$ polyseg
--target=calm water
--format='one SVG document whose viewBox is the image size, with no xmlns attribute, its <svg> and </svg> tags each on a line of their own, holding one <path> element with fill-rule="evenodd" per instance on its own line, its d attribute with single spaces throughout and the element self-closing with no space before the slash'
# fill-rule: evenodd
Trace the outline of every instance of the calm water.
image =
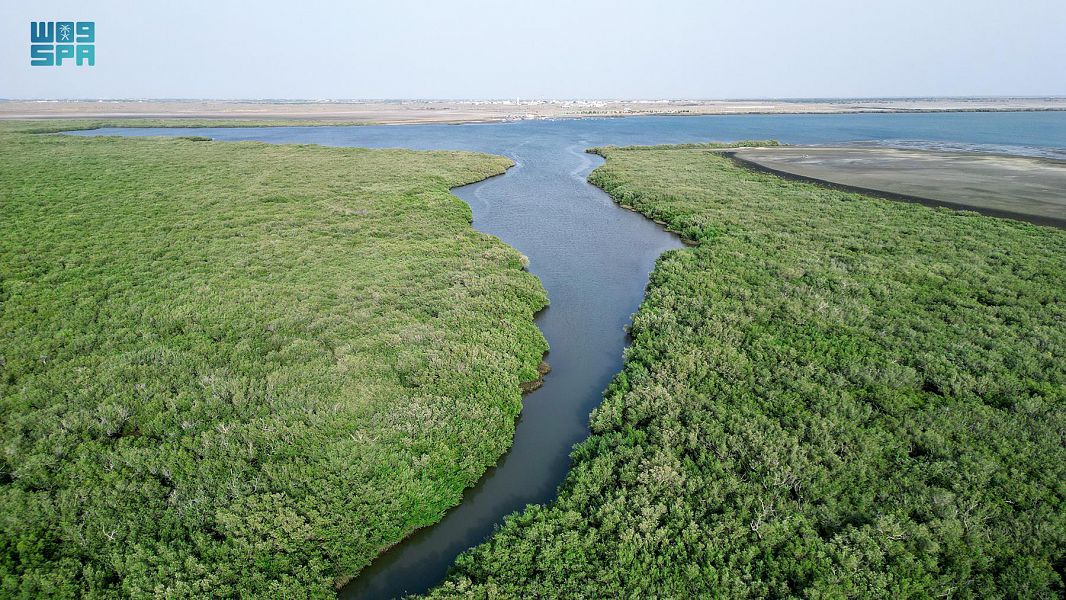
<svg viewBox="0 0 1066 600">
<path fill-rule="evenodd" d="M 218 139 L 347 146 L 474 150 L 508 156 L 517 163 L 506 175 L 454 191 L 473 208 L 475 228 L 497 236 L 530 258 L 530 271 L 541 279 L 552 305 L 536 318 L 550 345 L 549 361 L 553 368 L 543 387 L 526 397 L 512 448 L 440 523 L 419 532 L 381 556 L 341 593 L 342 598 L 387 598 L 424 591 L 441 580 L 459 553 L 485 539 L 504 516 L 528 504 L 550 501 L 566 473 L 570 448 L 587 436 L 588 413 L 600 402 L 602 390 L 621 367 L 626 325 L 639 305 L 651 269 L 658 254 L 680 245 L 678 240 L 641 216 L 618 208 L 608 196 L 584 180 L 601 159 L 584 153 L 586 147 L 608 144 L 651 144 L 772 138 L 791 144 L 860 143 L 984 151 L 1066 158 L 1066 113 L 951 113 L 947 114 L 763 115 L 529 121 L 501 124 L 221 129 L 115 129 L 76 133 L 80 135 L 206 135 Z"/>
</svg>

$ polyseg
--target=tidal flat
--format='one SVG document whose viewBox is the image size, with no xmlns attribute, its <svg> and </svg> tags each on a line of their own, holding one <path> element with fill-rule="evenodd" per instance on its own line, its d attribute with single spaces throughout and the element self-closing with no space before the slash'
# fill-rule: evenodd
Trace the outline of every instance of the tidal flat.
<svg viewBox="0 0 1066 600">
<path fill-rule="evenodd" d="M 826 147 L 777 147 L 741 149 L 731 155 L 748 163 L 785 176 L 793 175 L 872 192 L 880 192 L 933 205 L 980 211 L 988 214 L 1066 228 L 1066 160 L 983 153 L 945 152 L 887 148 Z"/>
</svg>

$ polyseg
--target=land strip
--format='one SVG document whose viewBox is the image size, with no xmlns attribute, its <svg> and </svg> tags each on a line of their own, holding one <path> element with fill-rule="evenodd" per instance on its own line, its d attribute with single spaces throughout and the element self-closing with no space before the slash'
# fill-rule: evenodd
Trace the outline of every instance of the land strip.
<svg viewBox="0 0 1066 600">
<path fill-rule="evenodd" d="M 91 138 L 23 133 L 42 130 L 40 124 L 0 123 L 0 510 L 0 597 L 218 596 L 333 598 L 335 581 L 358 572 L 386 547 L 439 518 L 511 446 L 523 382 L 535 381 L 546 344 L 532 317 L 547 301 L 538 280 L 523 270 L 520 253 L 471 227 L 471 209 L 448 189 L 502 173 L 512 162 L 485 154 L 211 142 L 201 138 Z M 95 123 L 63 122 L 64 127 L 87 128 Z"/>
<path fill-rule="evenodd" d="M 1017 111 L 1066 110 L 1066 98 L 946 98 L 937 99 L 777 100 L 578 100 L 524 101 L 518 100 L 474 101 L 451 100 L 343 101 L 220 101 L 216 100 L 72 101 L 0 101 L 0 119 L 70 118 L 75 119 L 151 118 L 268 120 L 277 119 L 317 120 L 391 124 L 484 122 L 542 118 L 606 117 L 646 115 L 787 114 L 795 113 L 828 114 L 872 112 Z"/>
</svg>

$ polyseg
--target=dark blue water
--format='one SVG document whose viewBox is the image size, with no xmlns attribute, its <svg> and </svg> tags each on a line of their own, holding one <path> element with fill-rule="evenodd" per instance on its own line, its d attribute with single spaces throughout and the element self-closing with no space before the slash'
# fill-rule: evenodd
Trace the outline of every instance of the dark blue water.
<svg viewBox="0 0 1066 600">
<path fill-rule="evenodd" d="M 420 531 L 382 555 L 340 594 L 346 598 L 386 598 L 424 591 L 442 579 L 458 553 L 484 540 L 503 517 L 530 503 L 550 502 L 567 470 L 570 447 L 587 436 L 588 413 L 600 402 L 602 390 L 621 367 L 626 325 L 639 304 L 656 256 L 680 245 L 678 240 L 641 216 L 618 208 L 610 198 L 584 180 L 600 159 L 583 152 L 589 146 L 773 139 L 792 144 L 858 143 L 980 151 L 1066 158 L 1066 112 L 1048 113 L 995 113 L 707 116 L 534 121 L 495 124 L 221 129 L 110 129 L 74 133 L 78 135 L 206 135 L 216 139 L 351 146 L 473 150 L 509 156 L 516 164 L 506 175 L 453 191 L 473 208 L 475 228 L 497 236 L 530 258 L 530 271 L 541 279 L 552 305 L 536 318 L 550 345 L 549 360 L 553 367 L 542 388 L 526 397 L 512 448 L 440 523 Z"/>
</svg>

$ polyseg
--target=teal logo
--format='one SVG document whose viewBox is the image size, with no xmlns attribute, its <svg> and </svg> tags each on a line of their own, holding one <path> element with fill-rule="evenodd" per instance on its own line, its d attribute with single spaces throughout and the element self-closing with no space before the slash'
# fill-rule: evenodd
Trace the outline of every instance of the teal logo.
<svg viewBox="0 0 1066 600">
<path fill-rule="evenodd" d="M 95 66 L 95 21 L 43 21 L 30 23 L 30 66 L 62 66 L 72 64 L 79 66 Z"/>
</svg>

